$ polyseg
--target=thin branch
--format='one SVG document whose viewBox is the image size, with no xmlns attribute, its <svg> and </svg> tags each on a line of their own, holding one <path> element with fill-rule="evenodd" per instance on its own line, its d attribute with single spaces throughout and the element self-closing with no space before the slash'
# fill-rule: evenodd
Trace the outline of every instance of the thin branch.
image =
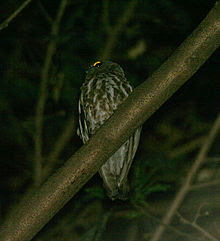
<svg viewBox="0 0 220 241">
<path fill-rule="evenodd" d="M 104 232 L 104 230 L 105 230 L 110 217 L 111 217 L 112 213 L 112 212 L 111 208 L 110 210 L 105 213 L 104 213 L 99 225 L 97 225 L 97 228 L 95 237 L 94 241 L 99 241 L 101 237 Z"/>
<path fill-rule="evenodd" d="M 199 137 L 185 144 L 170 151 L 169 158 L 171 158 L 172 159 L 177 157 L 188 153 L 193 151 L 198 148 L 199 148 L 206 138 L 206 136 L 203 136 Z"/>
<path fill-rule="evenodd" d="M 220 233 L 219 224 L 218 226 L 217 222 L 214 222 L 215 229 L 217 233 L 217 235 L 218 233 L 220 237 Z"/>
<path fill-rule="evenodd" d="M 220 157 L 209 157 L 207 158 L 207 162 L 211 163 L 210 162 L 216 163 L 220 163 Z"/>
<path fill-rule="evenodd" d="M 73 134 L 75 129 L 76 125 L 74 125 L 76 121 L 75 118 L 75 116 L 71 116 L 66 122 L 65 127 L 62 133 L 55 144 L 48 156 L 47 161 L 52 162 L 58 158 L 59 156 L 59 155 L 68 141 L 69 141 Z"/>
<path fill-rule="evenodd" d="M 0 26 L 0 30 L 1 30 L 8 27 L 8 25 L 22 10 L 33 0 L 27 0 L 21 4 L 19 8 L 6 19 Z"/>
<path fill-rule="evenodd" d="M 191 191 L 203 188 L 212 186 L 220 184 L 220 179 L 218 179 L 208 182 L 197 184 L 195 184 L 191 186 L 190 187 L 189 191 Z"/>
<path fill-rule="evenodd" d="M 109 0 L 103 0 L 103 12 L 102 17 L 103 21 L 103 25 L 106 30 L 106 32 L 108 32 L 112 31 L 112 30 L 109 19 Z"/>
<path fill-rule="evenodd" d="M 138 229 L 138 225 L 134 220 L 132 223 L 131 221 L 127 229 L 127 231 L 125 237 L 125 239 L 123 240 L 128 241 L 136 241 L 138 236 L 139 231 Z"/>
<path fill-rule="evenodd" d="M 153 220 L 159 224 L 162 225 L 171 231 L 172 231 L 177 234 L 181 236 L 184 236 L 189 238 L 190 236 L 191 238 L 194 237 L 190 234 L 184 232 L 173 226 L 172 225 L 163 223 L 160 219 L 151 214 L 143 208 L 139 206 L 135 205 L 135 206 L 137 209 L 138 210 L 145 216 L 152 219 Z"/>
<path fill-rule="evenodd" d="M 183 184 L 170 206 L 170 207 L 165 215 L 162 220 L 163 223 L 168 224 L 169 224 L 176 211 L 184 199 L 186 195 L 190 188 L 191 183 L 198 169 L 202 164 L 203 163 L 211 145 L 219 131 L 220 127 L 220 114 L 219 114 L 206 140 L 202 146 L 196 158 L 194 163 L 189 171 L 189 172 Z M 159 241 L 162 235 L 165 230 L 165 226 L 161 225 L 156 229 L 156 230 L 151 240 L 149 241 Z"/>
<path fill-rule="evenodd" d="M 201 217 L 201 211 L 204 206 L 208 206 L 208 203 L 205 203 L 205 202 L 201 204 L 197 210 L 197 211 L 194 218 L 192 223 L 196 223 L 199 217 Z"/>
<path fill-rule="evenodd" d="M 53 20 L 46 10 L 41 1 L 39 0 L 37 2 L 37 4 L 40 10 L 45 17 L 48 23 L 52 25 L 53 24 Z"/>
<path fill-rule="evenodd" d="M 180 219 L 182 222 L 191 226 L 201 233 L 207 238 L 212 241 L 219 241 L 219 239 L 218 239 L 213 236 L 208 232 L 201 227 L 196 223 L 195 222 L 191 222 L 183 217 L 178 211 L 177 214 L 180 218 Z"/>
<path fill-rule="evenodd" d="M 46 159 L 47 159 L 45 167 L 43 169 L 42 181 L 43 181 L 50 175 L 53 170 L 55 164 L 60 154 L 73 135 L 73 134 L 75 131 L 75 126 L 76 128 L 75 121 L 75 116 L 71 116 L 67 121 L 65 125 L 65 127 L 61 134 L 57 139 L 57 140 L 54 145 L 54 146 Z"/>
<path fill-rule="evenodd" d="M 104 49 L 102 49 L 102 52 L 99 57 L 101 59 L 107 59 L 109 58 L 114 47 L 117 41 L 119 35 L 123 28 L 128 22 L 132 16 L 134 12 L 136 6 L 138 2 L 137 0 L 131 0 L 126 7 L 125 11 L 119 19 L 117 23 L 114 27 L 111 27 L 111 29 L 108 33 L 108 37 L 107 42 Z"/>
<path fill-rule="evenodd" d="M 60 23 L 66 7 L 67 5 L 68 0 L 62 0 L 60 4 L 56 18 L 52 25 L 51 30 L 51 39 L 48 45 L 44 63 L 41 74 L 41 78 L 40 93 L 36 108 L 35 125 L 36 128 L 34 141 L 35 143 L 35 160 L 34 165 L 35 163 L 34 178 L 34 183 L 37 187 L 41 182 L 42 162 L 42 139 L 43 119 L 43 115 L 45 106 L 45 102 L 47 97 L 47 85 L 49 77 L 49 72 L 52 60 L 52 58 L 56 50 L 56 38 L 58 34 L 59 30 Z"/>
<path fill-rule="evenodd" d="M 134 90 L 130 96 L 125 100 L 115 112 L 94 135 L 90 138 L 89 142 L 84 145 L 59 169 L 42 185 L 30 195 L 24 198 L 20 204 L 11 212 L 9 217 L 2 226 L 0 233 L 0 240 L 3 241 L 26 241 L 31 239 L 81 188 L 100 168 L 108 158 L 114 154 L 117 150 L 133 133 L 141 124 L 145 121 L 170 97 L 192 76 L 220 45 L 220 4 L 216 4 L 196 30 L 182 43 L 168 60 L 150 77 Z"/>
</svg>

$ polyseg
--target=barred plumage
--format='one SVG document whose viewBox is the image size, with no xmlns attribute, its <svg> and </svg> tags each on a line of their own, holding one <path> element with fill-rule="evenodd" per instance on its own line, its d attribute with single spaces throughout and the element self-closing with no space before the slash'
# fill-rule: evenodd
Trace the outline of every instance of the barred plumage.
<svg viewBox="0 0 220 241">
<path fill-rule="evenodd" d="M 122 68 L 117 64 L 110 61 L 99 62 L 99 61 L 94 63 L 87 73 L 85 81 L 81 88 L 81 93 L 79 101 L 79 125 L 78 134 L 85 144 L 89 140 L 90 136 L 94 134 L 99 127 L 110 117 L 117 108 L 117 107 L 132 91 L 132 87 L 126 79 Z M 127 175 L 139 143 L 141 128 L 138 128 L 135 132 L 105 164 L 101 168 L 99 172 L 102 178 L 109 197 L 113 200 L 117 198 L 126 199 L 128 191 L 127 179 Z"/>
</svg>

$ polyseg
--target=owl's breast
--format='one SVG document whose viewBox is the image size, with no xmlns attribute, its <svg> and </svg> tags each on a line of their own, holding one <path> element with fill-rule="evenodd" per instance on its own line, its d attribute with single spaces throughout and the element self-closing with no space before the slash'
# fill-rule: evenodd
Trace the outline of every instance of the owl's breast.
<svg viewBox="0 0 220 241">
<path fill-rule="evenodd" d="M 92 135 L 113 113 L 115 109 L 116 110 L 118 105 L 126 98 L 132 90 L 132 88 L 125 78 L 119 78 L 113 74 L 104 75 L 106 74 L 101 74 L 85 82 L 82 88 L 81 96 L 80 100 L 84 111 L 84 114 L 88 124 L 89 131 Z"/>
</svg>

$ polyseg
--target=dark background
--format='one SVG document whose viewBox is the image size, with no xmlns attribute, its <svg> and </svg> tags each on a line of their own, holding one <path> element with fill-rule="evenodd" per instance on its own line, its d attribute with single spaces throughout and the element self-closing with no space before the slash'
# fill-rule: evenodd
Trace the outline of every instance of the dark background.
<svg viewBox="0 0 220 241">
<path fill-rule="evenodd" d="M 145 233 L 151 233 L 142 225 L 143 208 L 151 212 L 156 216 L 161 214 L 167 200 L 177 191 L 194 160 L 196 154 L 218 113 L 219 108 L 219 53 L 217 50 L 191 79 L 178 91 L 144 124 L 139 147 L 129 177 L 131 185 L 130 199 L 125 202 L 108 200 L 103 190 L 101 178 L 96 174 L 44 229 L 38 235 L 34 240 L 149 240 Z M 32 2 L 4 29 L 0 31 L 0 171 L 1 178 L 0 183 L 0 221 L 4 219 L 11 208 L 16 204 L 28 188 L 32 187 L 34 175 L 34 144 L 36 104 L 40 94 L 41 73 L 50 36 L 51 22 L 55 18 L 60 2 L 56 0 L 37 0 Z M 54 160 L 53 170 L 61 165 L 83 144 L 76 134 L 77 122 L 77 101 L 87 68 L 103 54 L 111 34 L 108 26 L 115 27 L 128 6 L 128 1 L 94 1 L 90 0 L 80 1 L 70 0 L 61 22 L 56 49 L 49 72 L 48 91 L 44 114 L 43 139 L 44 168 L 47 166 L 47 157 L 71 117 L 72 119 L 72 134 L 59 156 L 58 160 Z M 216 2 L 209 0 L 139 0 L 133 13 L 117 35 L 115 43 L 108 58 L 119 63 L 124 70 L 129 81 L 135 86 L 139 85 L 165 61 L 179 45 L 198 25 Z M 209 152 L 209 157 L 215 157 L 215 161 L 206 162 L 200 171 L 212 179 L 215 171 L 219 169 L 219 147 L 217 139 Z M 19 7 L 23 1 L 2 0 L 0 8 L 0 23 Z M 137 235 L 133 239 L 129 231 L 133 228 Z M 198 173 L 197 181 L 204 181 Z M 118 223 L 124 232 L 118 232 Z"/>
</svg>

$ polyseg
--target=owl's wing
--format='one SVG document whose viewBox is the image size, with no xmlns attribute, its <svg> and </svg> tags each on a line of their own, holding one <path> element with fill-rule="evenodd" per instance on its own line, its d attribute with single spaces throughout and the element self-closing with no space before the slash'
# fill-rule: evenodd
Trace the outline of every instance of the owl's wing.
<svg viewBox="0 0 220 241">
<path fill-rule="evenodd" d="M 89 134 L 88 127 L 85 116 L 84 117 L 84 112 L 83 107 L 81 102 L 82 100 L 80 99 L 78 104 L 79 118 L 79 126 L 77 130 L 77 134 L 79 135 L 83 142 L 84 143 L 86 143 L 89 139 Z"/>
<path fill-rule="evenodd" d="M 126 157 L 123 163 L 125 163 L 124 164 L 121 170 L 120 177 L 120 178 L 118 182 L 119 187 L 123 186 L 123 183 L 126 182 L 127 176 L 133 160 L 138 147 L 142 127 L 139 127 L 131 137 L 130 137 L 128 141 L 129 143 L 128 148 L 128 152 L 127 159 Z"/>
<path fill-rule="evenodd" d="M 108 196 L 112 199 L 118 198 L 122 199 L 126 199 L 127 194 L 129 187 L 128 189 L 127 180 L 127 176 L 133 160 L 135 154 L 137 150 L 138 144 L 140 139 L 141 127 L 139 127 L 131 137 L 119 148 L 117 152 L 112 155 L 108 160 L 101 168 L 99 172 L 102 177 L 104 182 L 104 186 L 106 187 Z"/>
</svg>

